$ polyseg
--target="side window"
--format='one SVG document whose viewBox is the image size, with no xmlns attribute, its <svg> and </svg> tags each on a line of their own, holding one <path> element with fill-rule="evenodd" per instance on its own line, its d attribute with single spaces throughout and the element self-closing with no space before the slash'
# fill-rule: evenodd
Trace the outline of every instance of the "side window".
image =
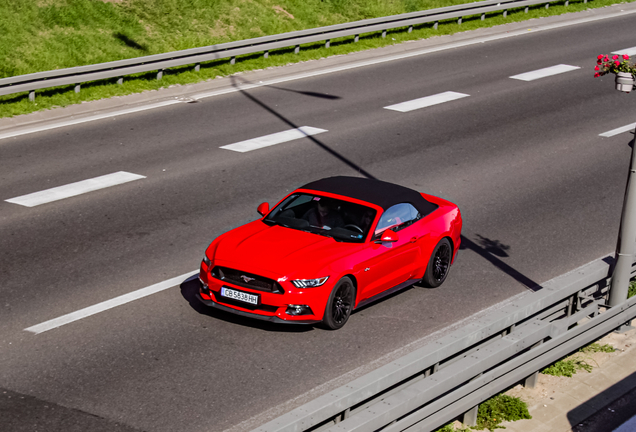
<svg viewBox="0 0 636 432">
<path fill-rule="evenodd" d="M 389 208 L 383 213 L 379 221 L 374 234 L 377 235 L 387 229 L 391 229 L 395 231 L 398 231 L 408 226 L 420 218 L 419 212 L 409 203 L 400 203 Z"/>
</svg>

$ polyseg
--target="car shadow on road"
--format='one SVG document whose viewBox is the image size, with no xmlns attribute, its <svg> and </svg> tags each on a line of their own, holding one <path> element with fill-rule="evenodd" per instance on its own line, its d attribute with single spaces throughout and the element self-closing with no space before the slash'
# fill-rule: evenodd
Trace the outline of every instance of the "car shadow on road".
<svg viewBox="0 0 636 432">
<path fill-rule="evenodd" d="M 489 262 L 497 268 L 510 276 L 529 290 L 535 292 L 541 290 L 542 286 L 523 274 L 504 262 L 499 258 L 509 258 L 508 251 L 510 246 L 504 244 L 497 240 L 490 239 L 477 234 L 479 239 L 477 243 L 462 235 L 460 250 L 470 250 L 476 253 Z"/>
<path fill-rule="evenodd" d="M 183 297 L 196 312 L 213 318 L 239 325 L 271 332 L 281 332 L 300 333 L 314 330 L 314 326 L 310 325 L 288 324 L 280 324 L 254 319 L 247 318 L 210 307 L 206 306 L 198 300 L 197 295 L 199 291 L 199 286 L 198 275 L 193 275 L 180 284 L 180 289 Z"/>
</svg>

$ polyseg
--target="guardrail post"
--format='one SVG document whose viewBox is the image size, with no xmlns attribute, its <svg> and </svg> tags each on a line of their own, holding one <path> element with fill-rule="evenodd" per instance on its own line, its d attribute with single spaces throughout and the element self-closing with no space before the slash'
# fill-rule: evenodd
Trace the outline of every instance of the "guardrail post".
<svg viewBox="0 0 636 432">
<path fill-rule="evenodd" d="M 76 84 L 74 87 L 74 92 L 76 93 L 80 93 L 81 88 L 81 84 Z"/>
<path fill-rule="evenodd" d="M 460 25 L 462 24 L 462 17 L 459 17 L 457 22 L 459 26 Z"/>
<path fill-rule="evenodd" d="M 433 28 L 436 30 L 438 29 L 438 25 L 439 21 L 435 21 Z"/>
<path fill-rule="evenodd" d="M 462 423 L 463 423 L 468 426 L 475 426 L 477 425 L 477 421 L 478 411 L 479 406 L 477 405 L 463 415 Z"/>
<path fill-rule="evenodd" d="M 574 313 L 575 303 L 578 298 L 578 295 L 574 294 L 568 298 L 568 304 L 566 308 L 566 317 L 569 317 Z"/>
<path fill-rule="evenodd" d="M 545 8 L 547 11 L 549 8 L 549 3 L 546 3 Z"/>
<path fill-rule="evenodd" d="M 330 41 L 328 38 L 325 43 L 325 48 L 330 48 Z"/>
<path fill-rule="evenodd" d="M 383 30 L 382 33 L 382 38 L 386 38 L 387 30 Z"/>
<path fill-rule="evenodd" d="M 569 5 L 569 0 L 566 0 L 565 5 L 567 8 Z"/>
<path fill-rule="evenodd" d="M 359 40 L 359 35 L 356 34 L 354 38 L 354 42 L 357 43 Z"/>
<path fill-rule="evenodd" d="M 524 383 L 524 387 L 529 388 L 535 388 L 538 382 L 539 371 L 537 371 L 525 379 Z M 531 347 L 531 350 L 539 346 L 544 342 L 540 341 L 536 343 Z"/>
<path fill-rule="evenodd" d="M 163 69 L 159 69 L 157 72 L 157 80 L 161 80 L 163 76 Z"/>
<path fill-rule="evenodd" d="M 300 45 L 296 45 L 294 51 L 295 54 L 299 54 L 300 49 Z"/>
<path fill-rule="evenodd" d="M 123 85 L 123 77 L 119 77 L 117 80 L 117 84 L 119 85 Z"/>
<path fill-rule="evenodd" d="M 263 56 L 266 60 L 269 56 L 269 51 L 265 51 Z"/>
<path fill-rule="evenodd" d="M 539 371 L 537 371 L 525 379 L 524 383 L 524 387 L 529 388 L 535 388 L 538 382 Z"/>
<path fill-rule="evenodd" d="M 477 424 L 478 411 L 479 405 L 478 405 L 465 412 L 463 415 L 462 423 L 469 426 L 476 426 Z M 482 373 L 470 380 L 473 381 L 477 379 L 482 376 Z"/>
<path fill-rule="evenodd" d="M 504 10 L 503 15 L 504 18 L 508 17 L 507 16 L 507 10 Z"/>
<path fill-rule="evenodd" d="M 481 16 L 481 20 L 484 21 L 485 19 L 485 13 L 482 13 Z"/>
<path fill-rule="evenodd" d="M 408 27 L 408 29 L 407 33 L 411 33 L 413 29 L 413 26 L 412 25 Z"/>
<path fill-rule="evenodd" d="M 29 101 L 34 102 L 35 100 L 35 91 L 33 90 L 31 91 L 29 91 L 29 93 L 28 97 Z"/>
<path fill-rule="evenodd" d="M 195 66 L 194 70 L 195 72 L 199 72 L 200 70 L 200 63 L 196 63 Z"/>
<path fill-rule="evenodd" d="M 524 10 L 524 13 L 528 13 L 529 9 L 529 8 L 527 5 Z"/>
<path fill-rule="evenodd" d="M 231 57 L 230 62 L 231 65 L 234 65 L 236 60 L 236 57 L 232 56 L 234 57 Z"/>
</svg>

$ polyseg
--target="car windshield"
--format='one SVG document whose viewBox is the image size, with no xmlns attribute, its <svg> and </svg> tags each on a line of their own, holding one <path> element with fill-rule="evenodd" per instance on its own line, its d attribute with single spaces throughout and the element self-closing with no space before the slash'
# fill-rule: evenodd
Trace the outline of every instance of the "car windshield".
<svg viewBox="0 0 636 432">
<path fill-rule="evenodd" d="M 270 225 L 277 224 L 293 229 L 300 230 L 330 237 L 338 241 L 353 242 L 363 242 L 376 215 L 376 211 L 369 207 L 342 200 L 310 194 L 299 193 L 291 195 L 273 209 L 264 221 Z"/>
</svg>

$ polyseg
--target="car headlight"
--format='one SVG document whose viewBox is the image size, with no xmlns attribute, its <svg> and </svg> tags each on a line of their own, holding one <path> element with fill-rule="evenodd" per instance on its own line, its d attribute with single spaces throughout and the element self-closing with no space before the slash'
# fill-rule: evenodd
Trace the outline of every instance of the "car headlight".
<svg viewBox="0 0 636 432">
<path fill-rule="evenodd" d="M 211 261 L 204 252 L 204 255 L 202 261 L 205 265 L 209 267 L 211 265 Z"/>
<path fill-rule="evenodd" d="M 317 287 L 322 285 L 328 280 L 329 276 L 313 279 L 303 279 L 293 280 L 291 281 L 294 286 L 298 288 L 306 288 Z"/>
</svg>

